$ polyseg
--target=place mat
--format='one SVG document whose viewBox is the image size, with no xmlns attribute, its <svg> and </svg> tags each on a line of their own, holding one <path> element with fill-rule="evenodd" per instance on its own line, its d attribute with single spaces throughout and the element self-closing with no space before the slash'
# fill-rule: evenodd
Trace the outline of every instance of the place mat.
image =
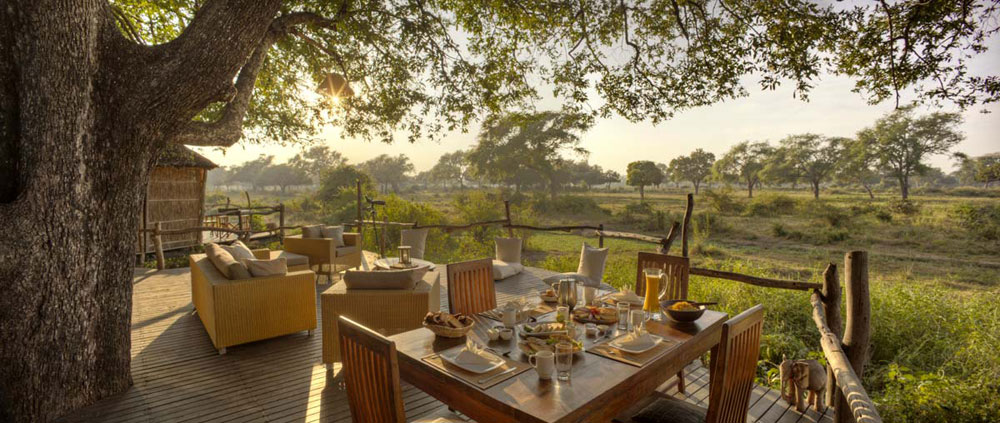
<svg viewBox="0 0 1000 423">
<path fill-rule="evenodd" d="M 504 357 L 505 363 L 496 369 L 492 370 L 488 372 L 479 374 L 467 371 L 443 360 L 438 353 L 434 353 L 421 359 L 431 365 L 469 384 L 485 390 L 499 383 L 532 369 L 532 366 L 527 363 L 512 360 Z M 515 367 L 517 370 L 501 376 L 490 379 L 492 377 L 510 369 Z M 453 348 L 464 348 L 463 344 Z M 481 380 L 487 380 L 487 383 L 480 383 Z"/>
<path fill-rule="evenodd" d="M 537 318 L 541 316 L 555 311 L 555 305 L 551 305 L 546 303 L 539 303 L 534 308 L 523 314 L 518 323 L 522 323 L 531 318 Z M 502 314 L 500 309 L 492 309 L 484 312 L 480 312 L 479 315 L 497 321 L 502 322 Z"/>
<path fill-rule="evenodd" d="M 640 354 L 636 354 L 625 352 L 611 346 L 609 343 L 618 338 L 614 338 L 592 346 L 586 351 L 606 358 L 607 358 L 635 366 L 641 367 L 649 363 L 655 359 L 679 345 L 679 342 L 666 338 L 662 338 L 662 341 L 655 347 Z"/>
</svg>

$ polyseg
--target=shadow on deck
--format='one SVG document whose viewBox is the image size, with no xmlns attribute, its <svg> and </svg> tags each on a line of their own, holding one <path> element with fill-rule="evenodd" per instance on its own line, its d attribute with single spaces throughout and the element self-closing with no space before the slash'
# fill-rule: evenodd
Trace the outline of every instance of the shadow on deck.
<svg viewBox="0 0 1000 423">
<path fill-rule="evenodd" d="M 340 365 L 335 366 L 331 376 L 321 362 L 321 324 L 311 337 L 304 332 L 229 348 L 227 355 L 218 355 L 194 311 L 190 296 L 190 272 L 185 268 L 156 271 L 137 269 L 134 285 L 132 331 L 132 371 L 134 386 L 122 395 L 107 399 L 64 417 L 63 422 L 247 422 L 256 421 L 279 422 L 350 422 L 349 405 L 339 377 Z M 828 412 L 799 414 L 780 399 L 776 391 L 757 386 L 750 399 L 749 422 L 807 422 L 832 421 Z M 412 419 L 438 412 L 444 406 L 434 398 L 404 382 L 403 391 L 406 413 Z M 688 367 L 688 395 L 678 394 L 672 389 L 675 396 L 707 407 L 708 387 L 708 372 L 697 360 Z M 497 284 L 498 301 L 502 303 L 511 298 L 536 292 L 539 287 L 508 280 Z M 447 308 L 447 292 L 442 288 L 442 308 Z M 316 292 L 321 293 L 333 285 L 319 284 Z M 549 274 L 545 270 L 528 268 L 531 272 Z"/>
</svg>

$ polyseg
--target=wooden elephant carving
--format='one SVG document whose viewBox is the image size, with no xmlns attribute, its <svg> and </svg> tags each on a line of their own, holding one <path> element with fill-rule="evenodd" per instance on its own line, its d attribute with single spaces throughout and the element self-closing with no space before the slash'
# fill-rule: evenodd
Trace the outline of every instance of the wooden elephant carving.
<svg viewBox="0 0 1000 423">
<path fill-rule="evenodd" d="M 781 395 L 789 404 L 794 405 L 799 412 L 804 412 L 808 404 L 813 406 L 815 410 L 820 411 L 823 407 L 823 400 L 826 384 L 826 369 L 815 360 L 789 360 L 784 358 L 779 367 L 781 386 Z M 802 397 L 808 392 L 808 398 Z"/>
</svg>

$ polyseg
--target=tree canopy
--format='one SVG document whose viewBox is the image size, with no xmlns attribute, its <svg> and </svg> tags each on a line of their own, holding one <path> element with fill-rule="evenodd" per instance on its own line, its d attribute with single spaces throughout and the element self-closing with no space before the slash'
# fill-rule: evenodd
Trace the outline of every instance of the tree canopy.
<svg viewBox="0 0 1000 423">
<path fill-rule="evenodd" d="M 810 184 L 815 198 L 819 198 L 820 185 L 834 176 L 837 165 L 843 154 L 844 140 L 840 138 L 825 137 L 815 134 L 800 134 L 789 136 L 781 140 L 778 147 L 773 153 L 765 166 L 764 173 L 776 174 L 779 181 L 788 182 L 803 180 Z"/>
<path fill-rule="evenodd" d="M 382 192 L 387 193 L 390 186 L 394 192 L 398 192 L 401 183 L 405 180 L 408 175 L 414 171 L 414 166 L 408 157 L 403 154 L 394 157 L 387 154 L 383 154 L 378 156 L 360 164 L 360 169 L 372 177 L 381 187 Z"/>
<path fill-rule="evenodd" d="M 467 154 L 473 173 L 494 183 L 510 183 L 527 171 L 533 171 L 545 180 L 551 195 L 555 198 L 560 183 L 558 172 L 567 161 L 563 154 L 586 155 L 588 151 L 579 146 L 579 134 L 590 127 L 592 120 L 587 115 L 549 111 L 533 113 L 513 113 L 494 119 L 488 119 L 483 125 L 478 137 L 478 142 Z"/>
<path fill-rule="evenodd" d="M 745 141 L 735 145 L 721 158 L 713 166 L 713 176 L 722 181 L 733 181 L 745 184 L 749 197 L 753 197 L 753 188 L 760 182 L 767 158 L 773 153 L 773 148 L 765 142 L 755 142 Z"/>
<path fill-rule="evenodd" d="M 715 155 L 700 148 L 698 148 L 689 155 L 677 157 L 671 160 L 668 167 L 669 174 L 674 181 L 686 181 L 691 182 L 697 195 L 702 181 L 711 175 L 712 166 L 715 161 Z"/>
<path fill-rule="evenodd" d="M 965 138 L 956 128 L 961 121 L 961 115 L 956 113 L 936 112 L 920 117 L 915 116 L 913 105 L 897 109 L 877 120 L 873 126 L 861 130 L 856 137 L 871 149 L 878 160 L 878 168 L 898 181 L 902 198 L 908 199 L 910 177 L 916 174 L 923 174 L 928 168 L 926 162 L 929 156 L 936 154 L 944 154 Z"/>
<path fill-rule="evenodd" d="M 640 196 L 640 202 L 644 201 L 644 186 L 655 185 L 662 183 L 664 176 L 657 164 L 651 161 L 636 161 L 628 164 L 626 178 L 626 183 L 631 186 L 635 186 L 639 188 Z"/>
<path fill-rule="evenodd" d="M 287 162 L 292 166 L 302 170 L 315 182 L 318 182 L 324 170 L 328 168 L 336 168 L 347 164 L 347 159 L 339 152 L 331 149 L 327 146 L 313 146 L 307 149 L 304 149 Z"/>
</svg>

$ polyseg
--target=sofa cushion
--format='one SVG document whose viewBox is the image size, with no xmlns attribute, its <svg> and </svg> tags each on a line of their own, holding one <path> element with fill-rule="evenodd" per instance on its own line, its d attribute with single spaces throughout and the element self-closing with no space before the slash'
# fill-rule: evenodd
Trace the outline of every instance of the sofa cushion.
<svg viewBox="0 0 1000 423">
<path fill-rule="evenodd" d="M 360 250 L 358 246 L 344 246 L 342 247 L 336 247 L 336 253 L 337 257 L 342 257 L 351 254 L 356 253 Z"/>
<path fill-rule="evenodd" d="M 240 261 L 251 259 L 256 259 L 252 251 L 241 241 L 237 240 L 230 245 L 218 245 L 221 247 L 231 255 L 235 260 Z"/>
<path fill-rule="evenodd" d="M 343 237 L 344 230 L 343 226 L 337 225 L 339 226 L 324 226 L 321 230 L 321 234 L 322 238 L 326 238 L 333 239 L 335 247 L 341 247 L 345 245 Z"/>
<path fill-rule="evenodd" d="M 521 263 L 521 250 L 522 242 L 520 238 L 496 238 L 496 260 L 497 260 L 509 263 Z"/>
<path fill-rule="evenodd" d="M 270 260 L 264 260 L 250 259 L 244 260 L 244 264 L 246 265 L 248 270 L 253 277 L 276 276 L 282 276 L 288 273 L 286 259 L 284 258 L 277 258 Z"/>
<path fill-rule="evenodd" d="M 586 285 L 595 287 L 599 286 L 602 281 L 606 262 L 609 252 L 608 248 L 594 248 L 584 243 L 581 250 L 581 254 L 579 263 L 577 273 L 586 276 L 591 281 Z"/>
<path fill-rule="evenodd" d="M 347 289 L 413 289 L 417 281 L 421 279 L 422 273 L 415 271 L 418 269 L 407 269 L 403 270 L 390 270 L 360 271 L 346 270 L 343 280 Z"/>
<path fill-rule="evenodd" d="M 497 260 L 493 260 L 493 280 L 502 280 L 518 274 L 522 272 L 525 267 L 519 263 L 514 263 Z"/>
<path fill-rule="evenodd" d="M 428 233 L 428 229 L 424 228 L 425 229 L 407 229 L 401 230 L 400 245 L 409 246 L 411 247 L 410 254 L 411 258 L 423 259 L 424 257 L 426 240 Z"/>
<path fill-rule="evenodd" d="M 323 225 L 310 225 L 302 227 L 302 238 L 322 238 L 322 231 Z"/>
<path fill-rule="evenodd" d="M 214 243 L 210 243 L 205 246 L 206 255 L 216 268 L 228 279 L 233 280 L 250 278 L 251 276 L 245 265 L 237 260 L 222 247 Z"/>
<path fill-rule="evenodd" d="M 283 258 L 286 260 L 286 265 L 290 268 L 300 266 L 309 266 L 309 257 L 304 255 L 282 251 L 276 251 L 272 250 L 270 253 L 270 259 Z"/>
</svg>

